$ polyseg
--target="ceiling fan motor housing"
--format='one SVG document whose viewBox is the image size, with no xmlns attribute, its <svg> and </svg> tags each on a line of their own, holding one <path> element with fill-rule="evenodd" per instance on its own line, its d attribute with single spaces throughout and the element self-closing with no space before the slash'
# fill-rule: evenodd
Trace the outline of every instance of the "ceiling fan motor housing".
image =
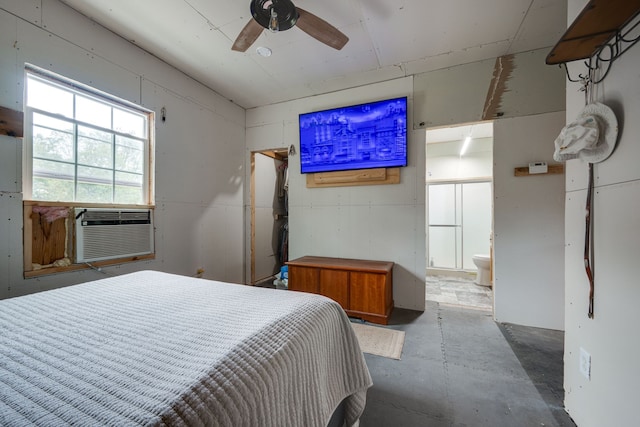
<svg viewBox="0 0 640 427">
<path fill-rule="evenodd" d="M 289 0 L 252 0 L 250 4 L 250 9 L 253 17 L 263 28 L 269 28 L 269 22 L 271 18 L 271 7 L 277 12 L 278 26 L 278 31 L 284 31 L 289 29 L 295 25 L 298 19 L 299 15 L 297 10 L 293 3 Z"/>
</svg>

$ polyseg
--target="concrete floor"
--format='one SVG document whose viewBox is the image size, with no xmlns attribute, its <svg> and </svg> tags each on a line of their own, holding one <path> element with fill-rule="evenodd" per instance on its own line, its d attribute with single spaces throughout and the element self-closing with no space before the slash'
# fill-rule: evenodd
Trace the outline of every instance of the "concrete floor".
<svg viewBox="0 0 640 427">
<path fill-rule="evenodd" d="M 425 313 L 395 308 L 389 327 L 407 332 L 401 361 L 365 354 L 374 384 L 367 394 L 367 404 L 360 423 L 360 427 L 393 426 L 448 426 L 526 427 L 555 426 L 575 426 L 562 407 L 562 332 L 497 324 L 492 319 L 490 311 L 464 308 L 427 301 Z"/>
</svg>

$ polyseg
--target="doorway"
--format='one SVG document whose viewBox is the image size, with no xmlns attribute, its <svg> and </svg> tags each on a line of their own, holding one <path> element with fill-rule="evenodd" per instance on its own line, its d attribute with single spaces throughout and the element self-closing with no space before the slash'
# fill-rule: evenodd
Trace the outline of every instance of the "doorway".
<svg viewBox="0 0 640 427">
<path fill-rule="evenodd" d="M 493 305 L 492 288 L 475 284 L 479 269 L 473 260 L 476 254 L 491 256 L 493 219 L 493 122 L 480 122 L 444 128 L 430 129 L 426 131 L 426 175 L 425 179 L 426 207 L 426 299 L 438 302 L 491 310 Z"/>
<path fill-rule="evenodd" d="M 253 152 L 251 153 L 250 208 L 250 285 L 272 284 L 274 277 L 288 259 L 288 148 L 278 148 Z"/>
</svg>

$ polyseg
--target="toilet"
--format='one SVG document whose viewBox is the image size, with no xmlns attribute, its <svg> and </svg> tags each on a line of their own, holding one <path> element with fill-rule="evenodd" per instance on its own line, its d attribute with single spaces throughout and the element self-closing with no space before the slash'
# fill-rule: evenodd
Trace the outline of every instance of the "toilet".
<svg viewBox="0 0 640 427">
<path fill-rule="evenodd" d="M 491 279 L 490 275 L 491 259 L 489 255 L 477 254 L 472 257 L 474 263 L 477 267 L 478 272 L 477 273 L 476 281 L 475 282 L 477 285 L 491 287 Z"/>
</svg>

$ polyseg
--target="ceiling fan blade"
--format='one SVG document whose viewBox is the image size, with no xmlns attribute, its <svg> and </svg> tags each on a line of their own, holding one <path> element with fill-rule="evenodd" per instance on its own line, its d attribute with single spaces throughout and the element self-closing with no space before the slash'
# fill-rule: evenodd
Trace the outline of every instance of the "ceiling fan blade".
<svg viewBox="0 0 640 427">
<path fill-rule="evenodd" d="M 234 42 L 232 50 L 241 52 L 245 52 L 256 40 L 260 35 L 264 28 L 256 21 L 252 17 L 242 30 Z"/>
<path fill-rule="evenodd" d="M 338 50 L 342 49 L 349 39 L 346 35 L 341 32 L 336 28 L 327 22 L 313 14 L 297 7 L 298 14 L 300 15 L 295 25 L 312 37 L 325 44 L 333 48 Z"/>
</svg>

